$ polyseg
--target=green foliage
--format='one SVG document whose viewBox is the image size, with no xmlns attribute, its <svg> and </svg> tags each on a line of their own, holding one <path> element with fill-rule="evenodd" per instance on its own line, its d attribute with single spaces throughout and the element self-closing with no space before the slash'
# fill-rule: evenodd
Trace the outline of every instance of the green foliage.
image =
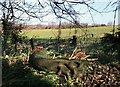
<svg viewBox="0 0 120 87">
<path fill-rule="evenodd" d="M 114 69 L 109 65 L 104 66 L 96 62 L 92 62 L 88 63 L 87 61 L 81 61 L 80 65 L 81 66 L 77 67 L 77 73 L 73 73 L 76 75 L 72 75 L 70 72 L 67 79 L 66 75 L 61 76 L 56 74 L 57 73 L 52 71 L 50 72 L 47 70 L 43 71 L 39 70 L 41 71 L 36 70 L 31 67 L 27 65 L 24 65 L 22 61 L 17 61 L 17 62 L 11 65 L 7 64 L 7 62 L 3 65 L 8 65 L 5 67 L 3 67 L 3 86 L 1 87 L 16 87 L 16 86 L 20 87 L 24 86 L 22 87 L 56 87 L 54 86 L 61 87 L 76 87 L 93 86 L 93 84 L 97 84 L 98 86 L 100 83 L 98 79 L 97 81 L 97 76 L 98 78 L 99 74 L 103 76 L 104 78 L 104 82 L 101 84 L 107 84 L 112 83 L 113 80 L 112 80 L 108 82 L 108 80 L 106 77 L 108 75 L 107 73 L 111 74 L 109 75 L 115 74 L 109 70 L 104 69 L 104 67 L 106 67 L 110 69 Z M 91 38 L 85 38 L 85 40 L 80 38 L 81 42 L 84 46 L 83 46 L 82 50 L 85 49 L 86 53 L 89 54 L 93 55 L 97 57 L 99 62 L 101 62 L 105 64 L 107 63 L 114 64 L 112 65 L 118 67 L 119 63 L 118 61 L 116 64 L 117 59 L 119 59 L 119 57 L 120 47 L 118 43 L 115 43 L 113 44 L 114 41 L 109 41 L 112 36 L 112 38 L 114 38 L 111 34 L 107 35 L 106 35 L 104 39 L 102 39 L 102 43 L 97 43 L 95 39 L 93 43 Z M 58 47 L 56 50 L 56 48 L 58 45 L 56 45 L 57 41 L 56 39 L 39 39 L 39 40 L 41 43 L 40 45 L 44 46 L 45 50 L 41 51 L 37 51 L 35 52 L 35 56 L 42 59 L 43 58 L 53 58 L 54 54 L 56 58 L 65 58 L 64 54 L 65 55 L 67 53 L 71 55 L 74 49 L 74 47 L 70 46 L 68 42 L 64 42 L 67 40 L 63 40 L 61 39 L 59 44 L 59 53 L 58 51 Z M 20 46 L 17 47 L 23 46 L 23 48 L 20 48 L 20 51 L 16 51 L 20 54 L 17 56 L 16 56 L 18 59 L 27 56 L 28 51 L 30 51 L 30 46 L 28 43 L 29 40 L 24 37 L 22 38 L 21 36 L 22 40 Z M 48 67 L 50 66 L 57 67 L 52 63 L 48 64 L 48 60 L 43 62 L 49 65 L 45 65 Z M 116 73 L 114 77 L 116 78 L 114 79 L 118 78 L 119 75 Z M 85 46 L 86 42 L 87 40 L 89 44 Z M 69 66 L 65 66 L 63 67 L 67 67 L 68 70 L 70 69 Z M 36 39 L 35 43 L 35 45 L 38 40 Z M 67 70 L 64 70 L 65 73 Z M 102 76 L 101 79 L 102 80 L 103 80 Z M 111 79 L 111 77 L 109 76 L 110 77 L 109 79 Z M 110 35 L 110 39 L 109 36 L 109 35 Z"/>
<path fill-rule="evenodd" d="M 2 35 L 2 39 L 3 47 L 2 45 L 3 49 L 2 47 L 3 51 L 2 49 L 3 52 L 2 52 L 5 57 L 6 53 L 7 55 L 10 54 L 5 51 L 11 47 L 8 46 L 12 46 L 13 47 L 12 51 L 13 49 L 15 54 L 17 50 L 17 45 L 19 41 L 20 43 L 20 34 L 22 27 L 21 25 L 17 25 L 13 22 L 9 21 L 8 19 L 4 18 L 3 20 L 2 18 L 3 29 L 2 27 L 3 32 Z"/>
<path fill-rule="evenodd" d="M 120 56 L 120 43 L 119 45 L 120 41 L 120 33 L 119 35 L 120 32 L 119 31 L 114 34 L 116 35 L 110 34 L 105 34 L 105 36 L 100 39 L 102 39 L 101 42 L 102 47 L 101 50 L 103 51 L 102 55 L 104 55 L 103 58 L 106 56 L 106 59 L 110 60 L 108 61 L 113 61 L 117 59 L 118 60 L 120 60 L 119 58 Z"/>
<path fill-rule="evenodd" d="M 12 65 L 10 65 L 10 67 L 7 71 L 3 73 L 3 82 L 2 87 L 17 87 L 15 86 L 20 87 L 40 87 L 38 86 L 43 87 L 55 87 L 53 83 L 53 81 L 54 77 L 50 79 L 47 78 L 47 79 L 44 78 L 49 77 L 50 74 L 49 73 L 47 74 L 46 72 L 46 75 L 42 74 L 45 76 L 39 77 L 41 76 L 37 76 L 38 71 L 35 70 L 27 66 L 22 64 L 23 63 L 16 63 Z M 4 71 L 4 68 L 3 69 Z"/>
<path fill-rule="evenodd" d="M 74 72 L 75 76 L 75 78 L 73 75 L 69 74 L 69 78 L 70 79 L 66 78 L 66 75 L 62 76 L 58 75 L 54 72 L 52 71 L 48 72 L 44 71 L 39 71 L 29 66 L 25 65 L 21 62 L 19 62 L 17 61 L 16 63 L 9 66 L 9 68 L 7 68 L 6 72 L 3 73 L 3 83 L 2 87 L 17 87 L 15 86 L 22 87 L 20 86 L 27 87 L 60 87 L 62 86 L 67 87 L 82 87 L 90 85 L 92 86 L 96 84 L 97 85 L 99 85 L 101 83 L 101 85 L 113 85 L 111 86 L 118 84 L 119 80 L 119 73 L 120 71 L 115 67 L 118 67 L 119 63 L 115 62 L 112 63 L 112 67 L 109 63 L 109 65 L 101 65 L 101 64 L 97 62 L 93 62 L 81 61 L 80 65 L 81 66 L 77 68 L 78 70 L 76 74 Z M 107 77 L 111 80 L 109 80 L 105 77 Z M 114 83 L 112 82 L 117 81 Z M 5 70 L 4 67 L 3 70 Z M 101 80 L 102 82 L 100 82 Z M 112 68 L 113 67 L 115 68 Z"/>
</svg>

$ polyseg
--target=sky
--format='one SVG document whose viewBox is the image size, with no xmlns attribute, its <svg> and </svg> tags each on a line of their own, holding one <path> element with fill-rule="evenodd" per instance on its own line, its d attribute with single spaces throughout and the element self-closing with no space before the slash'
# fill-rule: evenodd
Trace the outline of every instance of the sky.
<svg viewBox="0 0 120 87">
<path fill-rule="evenodd" d="M 93 11 L 91 11 L 91 14 L 89 13 L 87 7 L 82 5 L 76 6 L 74 7 L 76 11 L 77 9 L 81 14 L 80 16 L 79 17 L 78 21 L 80 21 L 80 23 L 88 23 L 89 25 L 94 24 L 107 24 L 109 22 L 113 22 L 114 18 L 114 13 L 116 13 L 111 10 L 114 10 L 115 8 L 115 6 L 110 4 L 110 6 L 106 9 L 104 11 L 110 11 L 111 12 L 104 12 L 100 13 Z M 34 24 L 32 25 L 37 24 L 46 24 L 48 25 L 52 23 L 58 23 L 59 21 L 54 14 L 50 14 L 46 16 L 42 19 L 46 21 L 44 22 L 39 22 L 39 20 L 37 19 L 31 19 L 31 21 L 28 21 L 28 24 Z M 91 6 L 98 10 L 98 11 L 102 11 L 107 6 L 109 2 L 110 1 L 114 2 L 118 0 L 92 0 L 90 0 L 95 2 L 94 4 L 90 4 L 90 6 Z M 119 13 L 117 12 L 120 12 L 120 11 L 117 11 L 116 20 L 116 24 L 118 24 L 118 18 L 119 20 L 118 15 Z M 35 2 L 32 0 L 25 0 L 28 2 Z M 83 15 L 82 15 L 82 13 L 86 12 L 87 10 L 87 13 Z M 0 16 L 2 12 L 0 9 Z M 62 19 L 62 22 L 64 22 L 66 21 Z M 79 0 L 74 0 L 75 1 L 81 1 Z M 58 0 L 56 1 L 60 1 L 62 0 Z M 73 1 L 73 0 L 69 0 L 69 1 Z M 92 18 L 91 16 L 92 13 Z M 47 0 L 43 0 L 45 1 Z"/>
<path fill-rule="evenodd" d="M 111 6 L 105 10 L 102 10 L 107 6 L 108 2 L 97 2 L 91 6 L 95 7 L 93 8 L 95 8 L 99 11 L 101 11 L 101 13 L 95 12 L 94 10 L 91 14 L 92 14 L 92 18 L 91 16 L 89 13 L 85 15 L 82 17 L 81 18 L 81 22 L 87 22 L 89 24 L 94 24 L 92 23 L 101 24 L 107 24 L 109 22 L 113 22 L 114 18 L 114 14 L 115 12 L 111 10 L 114 10 L 116 8 L 113 6 Z M 118 21 L 118 13 L 116 16 L 116 24 Z M 109 12 L 103 12 L 105 11 L 111 11 Z M 92 19 L 93 16 L 93 21 Z"/>
<path fill-rule="evenodd" d="M 92 16 L 92 18 L 89 12 L 84 15 L 80 15 L 78 21 L 80 21 L 80 23 L 88 23 L 89 25 L 96 24 L 107 24 L 109 22 L 113 22 L 114 20 L 114 13 L 116 12 L 112 11 L 116 8 L 115 7 L 114 5 L 111 5 L 106 9 L 104 11 L 109 11 L 111 12 L 106 12 L 100 13 L 93 11 L 91 12 Z M 103 9 L 107 6 L 110 0 L 95 0 L 95 3 L 93 4 L 90 5 L 99 11 L 103 11 Z M 43 19 L 47 21 L 48 22 L 43 22 L 43 24 L 48 24 L 48 25 L 52 23 L 59 23 L 59 22 L 56 18 L 55 20 L 55 16 L 56 15 L 52 14 L 47 16 Z M 79 10 L 77 9 L 80 8 L 80 13 L 83 13 L 87 11 L 87 7 L 86 6 L 82 6 L 81 4 L 81 7 L 77 7 L 76 5 L 75 10 Z M 117 11 L 116 18 L 116 26 L 118 23 L 118 13 Z M 35 19 L 33 19 L 34 23 L 35 24 L 39 23 L 38 22 L 37 23 Z M 62 19 L 62 23 L 63 22 L 66 20 Z M 117 0 L 111 0 L 113 2 Z"/>
</svg>

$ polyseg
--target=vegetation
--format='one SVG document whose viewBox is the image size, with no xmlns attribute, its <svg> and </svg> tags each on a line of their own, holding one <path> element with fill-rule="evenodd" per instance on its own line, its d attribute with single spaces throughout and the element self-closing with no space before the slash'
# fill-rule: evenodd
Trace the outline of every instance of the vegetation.
<svg viewBox="0 0 120 87">
<path fill-rule="evenodd" d="M 117 30 L 115 24 L 116 13 L 118 9 L 117 2 L 110 2 L 105 9 L 111 4 L 116 6 L 113 12 L 115 12 L 114 16 L 114 20 L 113 27 L 102 24 L 98 25 L 98 23 L 88 27 L 88 24 L 84 24 L 83 22 L 82 26 L 78 20 L 81 15 L 76 9 L 76 4 L 79 8 L 82 4 L 87 7 L 87 9 L 93 21 L 92 12 L 100 12 L 94 8 L 88 2 L 90 1 L 70 1 L 64 0 L 60 2 L 52 0 L 44 1 L 36 0 L 36 2 L 30 3 L 25 0 L 5 0 L 0 2 L 0 6 L 2 14 L 1 20 L 2 26 L 2 31 L 0 31 L 2 44 L 2 53 L 0 55 L 2 62 L 2 80 L 3 82 L 2 87 L 17 87 L 15 86 L 22 87 L 40 87 L 38 86 L 45 87 L 89 87 L 87 86 L 94 87 L 119 87 L 120 85 L 120 43 L 120 34 L 119 27 Z M 42 21 L 46 21 L 43 17 L 52 13 L 55 15 L 59 21 L 59 25 L 58 25 L 57 29 L 51 29 L 51 26 L 48 26 L 44 29 L 38 30 L 39 29 L 31 30 L 22 30 L 24 25 L 23 22 L 32 20 L 32 18 L 36 18 Z M 67 24 L 63 26 L 61 23 L 61 19 L 66 20 L 73 24 Z"/>
<path fill-rule="evenodd" d="M 29 38 L 33 38 L 31 37 L 36 38 L 41 38 L 48 39 L 53 38 L 53 39 L 57 38 L 58 30 L 56 29 L 41 29 L 43 30 L 39 29 L 41 30 L 37 29 L 33 30 L 29 29 L 31 30 L 22 30 L 22 33 L 23 35 L 28 37 Z M 107 26 L 103 27 L 88 27 L 87 29 L 85 28 L 77 28 L 77 36 L 80 37 L 78 36 L 83 36 L 85 33 L 86 30 L 86 34 L 87 32 L 88 36 L 91 36 L 91 34 L 94 34 L 94 38 L 100 37 L 104 36 L 104 33 L 112 33 L 112 26 Z M 61 29 L 61 38 L 65 38 L 63 39 L 68 38 L 69 38 L 74 34 L 75 30 L 75 28 L 71 28 L 73 29 Z M 117 29 L 116 30 L 117 32 Z"/>
<path fill-rule="evenodd" d="M 116 34 L 115 37 L 111 37 L 112 34 L 106 34 L 103 38 L 102 37 L 100 42 L 100 39 L 92 39 L 92 37 L 87 38 L 81 37 L 83 38 L 79 39 L 83 41 L 81 42 L 78 41 L 78 47 L 77 51 L 79 52 L 80 50 L 84 51 L 86 55 L 90 55 L 90 58 L 98 58 L 98 60 L 96 61 L 89 62 L 88 59 L 84 60 L 75 59 L 71 60 L 69 60 L 70 54 L 71 56 L 75 48 L 74 47 L 69 41 L 64 39 L 60 39 L 60 43 L 58 45 L 57 43 L 57 39 L 43 39 L 33 38 L 34 44 L 36 50 L 31 52 L 31 54 L 29 58 L 35 58 L 31 61 L 28 57 L 27 53 L 28 54 L 30 46 L 29 40 L 28 40 L 24 38 L 23 39 L 24 44 L 19 45 L 24 47 L 18 49 L 22 51 L 21 52 L 18 56 L 10 56 L 6 59 L 3 58 L 3 71 L 4 69 L 3 76 L 3 87 L 25 86 L 34 87 L 41 85 L 41 86 L 46 87 L 52 87 L 56 86 L 59 87 L 63 86 L 67 87 L 68 86 L 72 86 L 76 87 L 77 86 L 81 87 L 90 85 L 95 87 L 100 86 L 119 86 L 120 77 L 120 73 L 119 68 L 120 70 L 119 64 L 120 66 L 119 57 L 119 49 L 120 45 L 115 42 L 115 46 L 112 46 L 113 42 L 110 45 L 109 40 L 111 43 L 111 38 L 119 38 Z M 39 46 L 43 46 L 43 48 L 39 48 Z M 115 40 L 118 41 L 120 40 Z"/>
</svg>

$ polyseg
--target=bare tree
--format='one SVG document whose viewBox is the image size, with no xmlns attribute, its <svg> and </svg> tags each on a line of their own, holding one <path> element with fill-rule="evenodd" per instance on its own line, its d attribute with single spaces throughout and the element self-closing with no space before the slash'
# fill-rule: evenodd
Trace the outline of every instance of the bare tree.
<svg viewBox="0 0 120 87">
<path fill-rule="evenodd" d="M 41 9 L 45 8 L 39 1 L 39 0 L 37 2 L 30 4 L 32 3 L 25 2 L 25 0 L 5 0 L 1 2 L 0 3 L 0 7 L 2 10 L 3 15 L 2 16 L 1 20 L 3 25 L 3 30 L 2 28 L 3 34 L 3 54 L 6 55 L 6 49 L 8 49 L 8 41 L 10 41 L 13 45 L 14 43 L 14 49 L 16 53 L 17 51 L 17 43 L 19 38 L 19 34 L 21 29 L 21 23 L 25 21 L 29 21 L 30 19 L 35 18 L 39 19 L 41 22 L 42 20 L 41 18 L 47 14 L 49 13 L 47 11 L 45 12 L 46 11 Z M 37 5 L 35 4 L 38 3 Z M 40 17 L 39 15 L 40 13 Z"/>
<path fill-rule="evenodd" d="M 4 43 L 4 47 L 8 46 L 7 45 L 6 42 L 7 44 L 8 37 L 12 35 L 15 36 L 16 36 L 16 32 L 17 31 L 13 32 L 13 25 L 14 25 L 30 21 L 31 20 L 34 18 L 38 19 L 41 23 L 42 22 L 44 21 L 44 17 L 50 14 L 54 14 L 57 18 L 66 20 L 74 24 L 76 24 L 76 26 L 83 27 L 80 24 L 81 19 L 80 21 L 79 17 L 87 13 L 89 13 L 90 14 L 93 21 L 94 23 L 94 19 L 92 13 L 92 12 L 96 12 L 101 14 L 103 12 L 110 12 L 108 11 L 99 11 L 90 5 L 95 3 L 91 0 L 59 0 L 46 0 L 42 1 L 40 0 L 36 0 L 32 2 L 28 2 L 27 0 L 2 0 L 4 1 L 0 1 L 0 7 L 2 10 L 3 15 L 1 19 L 2 21 L 3 27 Z M 105 6 L 104 10 L 110 6 L 110 5 L 114 5 L 118 3 L 119 2 L 116 2 L 110 1 L 106 7 Z M 82 13 L 80 12 L 81 10 L 81 6 L 85 6 L 87 8 L 86 12 Z M 116 11 L 118 10 L 118 6 L 117 5 L 115 11 L 114 9 L 115 14 L 114 19 L 116 18 Z M 60 32 L 62 32 L 59 30 L 58 36 L 60 36 Z M 114 30 L 114 25 L 113 28 L 113 33 L 115 29 Z M 76 7 L 80 7 L 78 8 L 76 10 Z M 5 48 L 2 49 L 5 50 Z M 115 20 L 114 23 L 115 25 Z"/>
</svg>

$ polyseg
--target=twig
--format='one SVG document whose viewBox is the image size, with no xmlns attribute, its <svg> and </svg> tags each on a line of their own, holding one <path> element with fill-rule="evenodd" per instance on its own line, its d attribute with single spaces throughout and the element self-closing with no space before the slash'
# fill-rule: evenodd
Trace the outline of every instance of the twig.
<svg viewBox="0 0 120 87">
<path fill-rule="evenodd" d="M 69 59 L 72 59 L 73 55 L 74 55 L 78 48 L 79 47 L 76 47 L 73 52 Z"/>
<path fill-rule="evenodd" d="M 53 59 L 57 58 L 56 57 L 54 53 L 52 60 Z"/>
</svg>

